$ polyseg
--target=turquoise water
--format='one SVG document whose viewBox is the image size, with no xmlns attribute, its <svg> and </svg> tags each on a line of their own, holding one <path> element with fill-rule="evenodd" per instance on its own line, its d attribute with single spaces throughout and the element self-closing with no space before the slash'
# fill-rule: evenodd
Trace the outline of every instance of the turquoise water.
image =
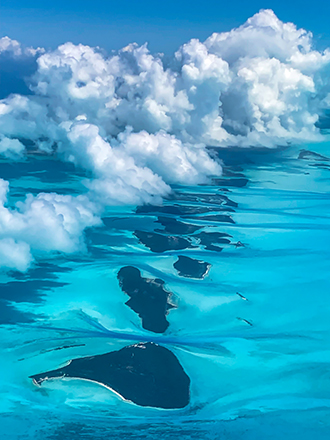
<svg viewBox="0 0 330 440">
<path fill-rule="evenodd" d="M 1 276 L 1 341 L 3 354 L 1 365 L 1 422 L 4 438 L 63 439 L 89 438 L 98 439 L 181 438 L 276 439 L 281 436 L 290 439 L 328 439 L 330 430 L 330 331 L 329 318 L 330 228 L 329 224 L 330 192 L 330 144 L 308 145 L 309 150 L 326 156 L 308 155 L 299 159 L 300 148 L 292 147 L 276 151 L 256 150 L 221 150 L 217 153 L 224 162 L 224 180 L 208 186 L 174 186 L 174 196 L 163 205 L 189 207 L 190 214 L 159 213 L 155 207 L 148 213 L 137 211 L 135 206 L 109 208 L 104 217 L 104 226 L 86 232 L 87 253 L 73 256 L 51 255 L 46 258 L 41 255 L 32 269 L 25 274 L 11 273 Z M 153 341 L 170 349 L 177 357 L 191 380 L 190 404 L 185 409 L 169 410 L 136 406 L 98 384 L 79 380 L 53 380 L 37 388 L 28 376 L 65 365 L 70 359 L 117 350 L 135 342 Z M 137 267 L 144 277 L 163 279 L 177 306 L 166 316 L 170 324 L 165 334 L 155 334 L 142 328 L 140 317 L 124 304 L 128 298 L 118 285 L 117 274 L 120 268 L 128 265 Z M 11 203 L 23 198 L 26 192 L 54 191 L 73 194 L 83 192 L 82 175 L 55 159 L 46 168 L 31 157 L 28 163 L 14 165 L 0 164 L 11 185 Z M 153 252 L 136 238 L 135 231 L 154 232 L 165 228 L 157 220 L 158 216 L 200 226 L 198 231 L 183 236 L 192 246 L 185 249 Z M 173 266 L 179 254 L 211 264 L 210 270 L 203 280 L 180 276 Z M 196 236 L 201 232 L 230 234 L 230 242 L 217 244 L 222 251 L 207 250 Z M 208 195 L 228 197 L 232 204 L 221 203 Z M 193 209 L 203 207 L 213 211 L 202 214 L 193 213 Z M 238 187 L 234 183 L 243 178 L 247 179 L 246 186 Z M 231 217 L 228 221 L 213 216 L 219 214 Z"/>
</svg>

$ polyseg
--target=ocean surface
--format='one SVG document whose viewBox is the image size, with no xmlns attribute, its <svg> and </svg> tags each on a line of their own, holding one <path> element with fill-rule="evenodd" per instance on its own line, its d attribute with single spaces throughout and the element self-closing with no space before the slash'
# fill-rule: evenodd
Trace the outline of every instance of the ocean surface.
<svg viewBox="0 0 330 440">
<path fill-rule="evenodd" d="M 1 439 L 61 440 L 66 439 L 284 439 L 329 439 L 330 433 L 330 143 L 266 150 L 267 149 L 225 149 L 216 151 L 225 166 L 223 176 L 213 179 L 209 185 L 173 187 L 173 194 L 160 206 L 129 206 L 108 208 L 101 227 L 86 231 L 86 252 L 78 255 L 40 255 L 32 268 L 25 274 L 13 272 L 1 275 L 0 302 L 1 359 L 0 370 L 0 405 Z M 79 379 L 53 379 L 38 385 L 29 377 L 65 366 L 71 360 L 112 352 L 141 343 L 152 343 L 162 346 L 174 354 L 190 380 L 189 403 L 182 408 L 168 409 L 137 405 L 98 383 Z M 84 174 L 55 158 L 42 159 L 31 156 L 23 162 L 0 162 L 0 176 L 10 182 L 11 189 L 9 203 L 13 205 L 28 193 L 36 194 L 42 191 L 76 195 L 86 190 L 83 184 Z M 118 277 L 118 272 L 127 266 L 138 269 L 141 283 L 168 292 L 171 305 L 164 316 L 166 328 L 155 331 L 152 323 L 142 322 L 136 306 L 127 304 L 129 297 Z M 148 313 L 155 317 L 154 303 L 147 300 Z"/>
</svg>

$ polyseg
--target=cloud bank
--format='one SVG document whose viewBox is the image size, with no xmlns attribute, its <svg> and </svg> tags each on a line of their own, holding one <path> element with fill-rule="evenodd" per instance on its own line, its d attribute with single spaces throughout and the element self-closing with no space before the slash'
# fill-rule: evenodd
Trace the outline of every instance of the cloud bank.
<svg viewBox="0 0 330 440">
<path fill-rule="evenodd" d="M 317 123 L 330 103 L 329 65 L 330 50 L 321 52 L 314 49 L 312 35 L 290 23 L 282 23 L 271 10 L 264 10 L 251 17 L 244 25 L 225 33 L 212 34 L 204 43 L 194 39 L 180 47 L 172 59 L 166 61 L 161 54 L 151 54 L 146 45 L 132 44 L 109 56 L 99 48 L 67 43 L 52 51 L 22 47 L 20 43 L 7 37 L 0 39 L 1 71 L 8 65 L 7 72 L 13 72 L 12 90 L 0 100 L 0 154 L 11 160 L 24 156 L 27 143 L 46 153 L 53 154 L 86 170 L 91 177 L 86 183 L 87 195 L 75 197 L 50 194 L 28 195 L 26 201 L 13 210 L 6 208 L 7 183 L 1 180 L 0 265 L 25 271 L 36 253 L 46 251 L 74 252 L 83 246 L 82 234 L 85 228 L 98 224 L 104 206 L 114 204 L 159 203 L 171 190 L 171 184 L 191 184 L 206 183 L 211 176 L 221 174 L 221 164 L 207 153 L 206 146 L 241 147 L 265 146 L 271 148 L 292 142 L 321 141 L 322 137 Z M 29 88 L 18 93 L 23 78 Z M 37 231 L 43 231 L 43 239 L 35 240 Z M 7 249 L 15 249 L 9 258 Z"/>
</svg>

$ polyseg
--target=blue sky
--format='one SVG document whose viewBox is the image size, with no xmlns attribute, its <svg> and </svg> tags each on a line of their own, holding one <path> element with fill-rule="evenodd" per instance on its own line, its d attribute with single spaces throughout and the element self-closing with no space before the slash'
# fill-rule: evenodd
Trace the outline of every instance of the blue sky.
<svg viewBox="0 0 330 440">
<path fill-rule="evenodd" d="M 28 45 L 52 47 L 67 41 L 101 46 L 107 49 L 118 49 L 134 41 L 141 43 L 148 41 L 151 50 L 171 53 L 181 44 L 194 37 L 203 40 L 213 32 L 225 31 L 241 24 L 261 8 L 272 8 L 281 20 L 294 22 L 298 27 L 303 27 L 313 32 L 320 47 L 330 46 L 330 29 L 329 25 L 330 5 L 329 0 L 320 0 L 315 3 L 305 0 L 294 1 L 272 0 L 227 1 L 209 0 L 204 2 L 191 0 L 168 0 L 163 2 L 154 0 L 123 0 L 119 1 L 105 0 L 57 0 L 50 5 L 43 0 L 1 0 L 0 9 L 0 36 L 7 35 Z"/>
</svg>

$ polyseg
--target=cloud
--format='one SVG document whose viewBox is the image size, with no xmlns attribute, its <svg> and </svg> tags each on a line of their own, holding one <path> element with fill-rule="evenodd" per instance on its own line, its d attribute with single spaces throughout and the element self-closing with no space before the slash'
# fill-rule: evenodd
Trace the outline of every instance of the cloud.
<svg viewBox="0 0 330 440">
<path fill-rule="evenodd" d="M 22 55 L 22 52 L 21 45 L 18 41 L 10 39 L 10 38 L 6 36 L 1 38 L 0 39 L 0 54 L 7 52 L 14 56 L 18 56 Z"/>
<path fill-rule="evenodd" d="M 104 205 L 113 204 L 122 204 L 159 203 L 162 197 L 167 195 L 170 191 L 170 187 L 164 182 L 161 177 L 145 166 L 139 166 L 135 163 L 133 155 L 129 155 L 120 144 L 113 146 L 102 137 L 97 126 L 78 121 L 67 126 L 67 132 L 68 142 L 63 143 L 59 148 L 59 152 L 68 160 L 92 172 L 94 177 L 90 182 L 86 183 L 90 190 L 89 197 L 97 200 Z"/>
<path fill-rule="evenodd" d="M 24 202 L 18 202 L 14 209 L 6 207 L 9 188 L 9 183 L 0 178 L 0 264 L 5 267 L 25 271 L 33 260 L 32 254 L 40 254 L 51 251 L 70 253 L 84 250 L 83 231 L 88 227 L 99 225 L 101 221 L 97 214 L 98 208 L 84 195 L 75 197 L 67 195 L 59 195 L 55 193 L 40 193 L 35 197 L 29 194 Z"/>
<path fill-rule="evenodd" d="M 263 10 L 249 19 L 244 25 L 229 32 L 213 35 L 204 42 L 209 51 L 227 61 L 233 75 L 231 84 L 220 99 L 222 103 L 221 112 L 223 119 L 223 127 L 229 132 L 235 135 L 237 144 L 244 146 L 263 145 L 270 147 L 289 142 L 299 142 L 322 139 L 315 124 L 320 114 L 320 108 L 316 106 L 317 97 L 324 87 L 328 88 L 328 76 L 330 57 L 330 51 L 319 52 L 313 49 L 312 34 L 302 29 L 297 29 L 294 24 L 281 22 L 271 10 Z"/>
<path fill-rule="evenodd" d="M 118 136 L 118 148 L 134 159 L 139 166 L 147 167 L 163 178 L 165 182 L 171 183 L 187 184 L 206 183 L 208 180 L 208 176 L 221 174 L 221 168 L 220 164 L 210 157 L 204 148 L 204 145 L 184 143 L 174 136 L 169 134 L 162 130 L 153 134 L 143 131 L 135 133 L 129 129 Z"/>
<path fill-rule="evenodd" d="M 0 239 L 0 267 L 8 269 L 19 270 L 17 271 L 25 272 L 29 267 L 33 259 L 31 254 L 29 245 L 25 242 L 17 242 L 11 238 Z"/>
<path fill-rule="evenodd" d="M 5 137 L 4 135 L 2 138 L 0 134 L 0 155 L 1 153 L 4 157 L 11 158 L 15 158 L 16 156 L 20 156 L 25 149 L 24 145 L 17 139 L 13 139 Z"/>
<path fill-rule="evenodd" d="M 132 44 L 108 56 L 102 49 L 67 43 L 52 51 L 23 48 L 20 43 L 7 37 L 0 39 L 0 57 L 5 56 L 22 67 L 29 66 L 29 91 L 19 92 L 19 81 L 0 103 L 0 154 L 12 159 L 23 155 L 26 144 L 50 154 L 56 151 L 60 158 L 88 171 L 91 178 L 85 182 L 88 190 L 84 196 L 77 197 L 41 194 L 35 197 L 30 196 L 14 210 L 1 206 L 6 218 L 11 218 L 13 226 L 4 225 L 0 238 L 14 240 L 17 246 L 28 246 L 31 253 L 50 250 L 72 252 L 82 247 L 84 229 L 97 224 L 105 205 L 122 204 L 158 203 L 170 193 L 172 184 L 195 184 L 207 182 L 210 176 L 221 174 L 221 165 L 208 154 L 206 146 L 241 147 L 265 146 L 270 148 L 289 143 L 323 140 L 317 123 L 329 107 L 330 99 L 329 69 L 330 50 L 318 51 L 313 48 L 312 34 L 289 23 L 282 23 L 271 10 L 261 10 L 241 26 L 228 32 L 212 34 L 204 43 L 194 39 L 181 46 L 172 59 L 165 62 L 161 55 L 149 53 L 147 45 Z M 42 240 L 34 238 L 40 228 L 41 232 Z"/>
<path fill-rule="evenodd" d="M 112 138 L 107 141 L 101 136 L 99 128 L 92 124 L 79 121 L 67 126 L 69 145 L 65 143 L 59 147 L 59 151 L 65 158 L 86 169 L 92 171 L 96 179 L 106 179 L 111 184 L 109 190 L 117 195 L 113 200 L 130 203 L 152 202 L 152 197 L 163 196 L 167 195 L 170 191 L 169 185 L 174 183 L 189 184 L 204 183 L 208 181 L 207 176 L 221 174 L 221 164 L 210 158 L 203 145 L 194 145 L 183 143 L 178 139 L 162 130 L 153 134 L 143 131 L 136 133 L 129 127 L 116 138 Z M 127 188 L 128 198 L 117 192 L 117 187 Z"/>
</svg>

